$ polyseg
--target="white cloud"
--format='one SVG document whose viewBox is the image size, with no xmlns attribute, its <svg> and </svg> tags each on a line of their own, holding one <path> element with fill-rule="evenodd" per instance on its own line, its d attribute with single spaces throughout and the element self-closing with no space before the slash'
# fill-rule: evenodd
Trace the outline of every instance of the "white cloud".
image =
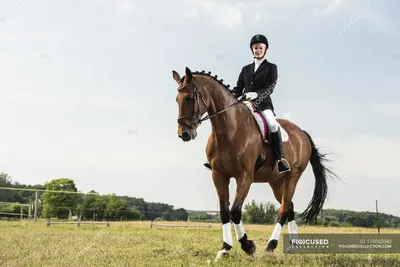
<svg viewBox="0 0 400 267">
<path fill-rule="evenodd" d="M 331 1 L 330 1 L 323 11 L 324 14 L 328 14 L 332 13 L 338 9 L 339 9 L 340 5 L 344 2 L 341 0 L 333 0 Z"/>
<path fill-rule="evenodd" d="M 356 1 L 340 0 L 329 0 L 327 4 L 321 9 L 314 10 L 314 16 L 317 17 L 316 20 L 317 24 L 319 22 L 321 17 L 337 15 L 344 15 L 348 20 L 348 24 L 352 21 L 356 21 L 359 19 L 363 19 L 368 21 L 374 25 L 382 30 L 386 29 L 387 25 L 385 18 L 378 13 L 369 5 L 357 0 Z M 310 0 L 310 2 L 314 2 L 314 0 Z"/>
<path fill-rule="evenodd" d="M 318 9 L 314 10 L 313 14 L 317 17 L 322 16 L 330 15 L 342 9 L 342 10 L 346 8 L 346 5 L 345 5 L 343 0 L 328 0 L 326 4 L 323 5 L 321 9 L 321 7 L 318 7 Z M 321 4 L 322 1 L 318 1 L 318 4 Z"/>
<path fill-rule="evenodd" d="M 232 7 L 226 6 L 221 13 L 218 20 L 219 25 L 224 26 L 231 29 L 236 28 L 241 24 L 242 24 L 242 14 L 240 10 L 240 7 L 244 4 L 240 3 L 234 7 Z"/>
<path fill-rule="evenodd" d="M 207 11 L 211 11 L 213 10 L 215 5 L 216 5 L 216 3 L 212 1 L 203 1 L 205 2 L 201 2 L 200 6 L 201 4 Z"/>
<path fill-rule="evenodd" d="M 242 24 L 242 20 L 243 16 L 242 13 L 242 9 L 245 3 L 240 2 L 233 4 L 224 3 L 213 1 L 206 1 L 198 3 L 199 7 L 203 9 L 214 19 L 216 24 L 222 27 L 230 29 L 235 29 Z M 196 8 L 196 18 L 198 13 Z"/>
<path fill-rule="evenodd" d="M 117 13 L 124 14 L 128 13 L 132 11 L 134 7 L 133 3 L 130 1 L 124 1 L 119 5 L 118 5 L 117 9 Z"/>
</svg>

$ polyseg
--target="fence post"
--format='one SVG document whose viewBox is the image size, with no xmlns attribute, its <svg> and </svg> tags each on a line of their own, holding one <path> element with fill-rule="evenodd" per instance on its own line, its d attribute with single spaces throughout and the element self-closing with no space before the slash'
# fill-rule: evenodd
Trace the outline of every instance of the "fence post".
<svg viewBox="0 0 400 267">
<path fill-rule="evenodd" d="M 38 205 L 38 191 L 35 191 L 35 202 L 34 217 L 34 221 L 37 222 Z"/>
<path fill-rule="evenodd" d="M 30 222 L 31 218 L 31 213 L 32 205 L 32 201 L 33 200 L 29 199 L 29 204 L 28 215 L 28 219 Z"/>
</svg>

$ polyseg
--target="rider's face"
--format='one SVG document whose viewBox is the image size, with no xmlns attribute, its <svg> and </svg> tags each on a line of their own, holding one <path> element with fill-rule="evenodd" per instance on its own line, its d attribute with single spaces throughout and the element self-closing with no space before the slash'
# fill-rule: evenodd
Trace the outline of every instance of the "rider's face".
<svg viewBox="0 0 400 267">
<path fill-rule="evenodd" d="M 263 56 L 266 49 L 266 45 L 263 43 L 255 43 L 254 45 L 253 43 L 252 50 L 255 57 L 260 58 Z"/>
</svg>

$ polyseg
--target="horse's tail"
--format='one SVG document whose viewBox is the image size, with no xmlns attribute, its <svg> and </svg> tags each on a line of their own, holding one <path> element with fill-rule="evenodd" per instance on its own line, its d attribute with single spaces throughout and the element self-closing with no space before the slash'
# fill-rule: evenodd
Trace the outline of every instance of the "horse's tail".
<svg viewBox="0 0 400 267">
<path fill-rule="evenodd" d="M 322 208 L 326 198 L 328 189 L 327 184 L 327 174 L 336 175 L 323 164 L 323 161 L 327 161 L 325 154 L 321 154 L 316 147 L 310 135 L 305 131 L 303 131 L 309 139 L 312 149 L 310 160 L 315 178 L 315 186 L 313 196 L 305 211 L 299 216 L 307 222 L 305 223 L 315 223 L 317 219 L 319 213 Z"/>
</svg>

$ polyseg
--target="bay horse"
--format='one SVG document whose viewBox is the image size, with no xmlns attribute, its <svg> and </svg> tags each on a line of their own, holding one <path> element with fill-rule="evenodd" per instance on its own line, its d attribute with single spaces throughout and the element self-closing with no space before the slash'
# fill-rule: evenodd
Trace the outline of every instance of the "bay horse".
<svg viewBox="0 0 400 267">
<path fill-rule="evenodd" d="M 297 182 L 310 161 L 315 178 L 315 186 L 312 198 L 305 211 L 301 214 L 301 218 L 307 223 L 314 223 L 324 203 L 327 193 L 327 176 L 334 173 L 327 168 L 323 163 L 325 156 L 319 152 L 309 134 L 288 120 L 277 118 L 279 125 L 288 133 L 289 140 L 283 144 L 285 157 L 291 165 L 291 171 L 281 174 L 277 172 L 276 161 L 271 146 L 265 146 L 260 129 L 248 107 L 236 98 L 225 84 L 215 76 L 211 76 L 211 72 L 193 72 L 186 66 L 186 75 L 182 77 L 173 69 L 173 78 L 178 84 L 176 100 L 179 108 L 178 121 L 178 136 L 185 142 L 195 139 L 197 135 L 197 128 L 205 119 L 211 119 L 212 131 L 208 139 L 206 150 L 207 159 L 211 166 L 212 176 L 219 200 L 223 235 L 223 245 L 217 254 L 216 261 L 223 255 L 228 255 L 233 245 L 231 226 L 232 221 L 236 234 L 237 239 L 241 244 L 241 248 L 252 258 L 256 250 L 254 242 L 248 238 L 241 221 L 242 213 L 242 207 L 252 183 L 269 183 L 276 199 L 280 204 L 277 221 L 274 230 L 269 239 L 266 251 L 272 253 L 277 246 L 282 227 L 287 219 L 289 235 L 297 235 L 297 227 L 294 216 L 294 205 L 292 201 Z M 233 176 L 236 180 L 237 187 L 233 204 L 230 210 L 229 191 L 229 181 Z M 262 152 L 265 147 L 267 158 L 261 168 L 255 169 L 256 160 Z M 206 118 L 201 117 L 207 112 Z"/>
</svg>

